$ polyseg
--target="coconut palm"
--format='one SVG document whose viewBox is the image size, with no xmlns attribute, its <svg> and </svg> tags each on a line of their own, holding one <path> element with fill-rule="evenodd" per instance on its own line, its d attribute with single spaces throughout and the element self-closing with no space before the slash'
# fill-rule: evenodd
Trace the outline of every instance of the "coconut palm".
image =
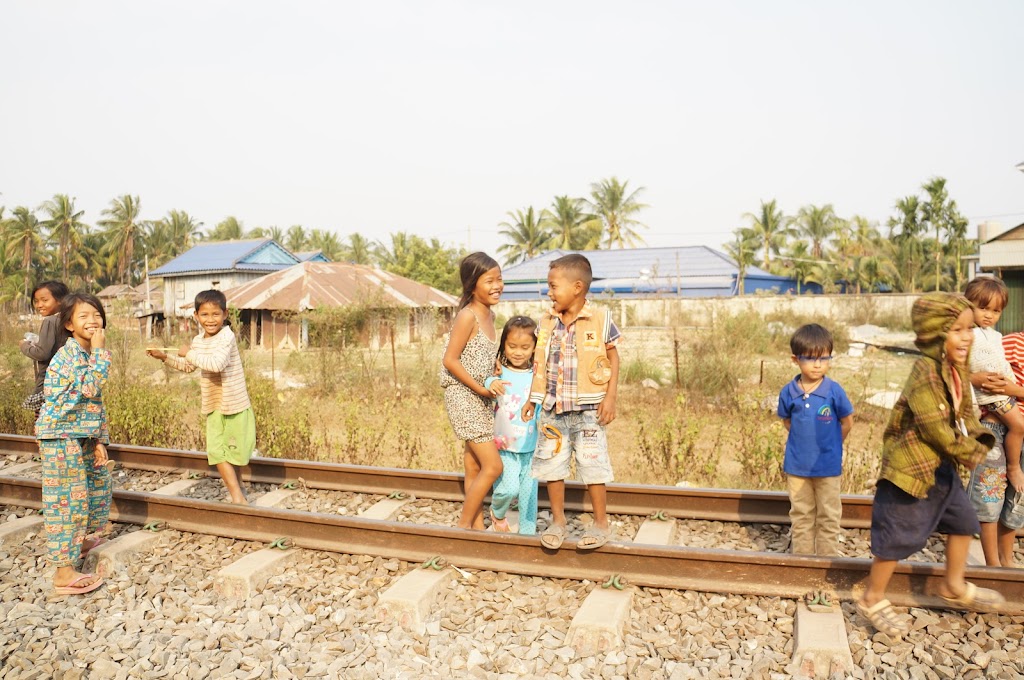
<svg viewBox="0 0 1024 680">
<path fill-rule="evenodd" d="M 734 240 L 723 245 L 727 253 L 734 261 L 738 268 L 736 284 L 736 295 L 744 295 L 744 281 L 746 272 L 749 267 L 754 265 L 756 252 L 759 246 L 757 237 L 751 229 L 741 227 L 734 230 Z"/>
<path fill-rule="evenodd" d="M 146 248 L 150 261 L 150 266 L 156 267 L 170 260 L 191 248 L 202 236 L 201 228 L 203 223 L 198 222 L 186 212 L 181 210 L 170 210 L 166 216 L 154 222 L 150 230 Z"/>
<path fill-rule="evenodd" d="M 628 191 L 628 181 L 621 182 L 614 176 L 591 185 L 590 211 L 602 221 L 604 229 L 604 239 L 607 247 L 631 247 L 644 241 L 636 231 L 635 227 L 646 227 L 634 218 L 637 213 L 648 206 L 639 202 L 638 195 L 644 191 L 644 187 L 639 187 L 632 192 Z"/>
<path fill-rule="evenodd" d="M 308 244 L 308 236 L 304 228 L 300 225 L 293 225 L 287 231 L 285 235 L 283 244 L 285 248 L 292 252 L 299 252 L 305 249 Z"/>
<path fill-rule="evenodd" d="M 509 241 L 497 247 L 498 252 L 504 255 L 506 264 L 513 264 L 533 258 L 548 249 L 548 245 L 551 240 L 551 235 L 532 206 L 524 210 L 520 209 L 513 212 L 506 212 L 511 221 L 500 222 L 498 226 L 504 228 L 498 233 Z"/>
<path fill-rule="evenodd" d="M 8 256 L 21 255 L 21 266 L 24 270 L 24 295 L 27 300 L 29 296 L 29 286 L 32 278 L 31 271 L 36 254 L 43 244 L 39 221 L 33 212 L 26 207 L 20 206 L 13 210 L 12 217 L 5 221 L 6 229 L 6 251 Z"/>
<path fill-rule="evenodd" d="M 242 239 L 245 232 L 243 222 L 232 216 L 228 216 L 218 224 L 209 234 L 209 240 L 213 241 L 234 240 Z"/>
<path fill-rule="evenodd" d="M 313 229 L 310 234 L 307 243 L 309 249 L 321 251 L 326 257 L 332 261 L 337 261 L 343 257 L 344 248 L 337 235 L 333 232 L 328 232 L 323 230 Z"/>
<path fill-rule="evenodd" d="M 831 204 L 826 204 L 822 206 L 809 205 L 801 207 L 795 219 L 796 224 L 800 232 L 810 240 L 810 257 L 814 259 L 822 259 L 823 255 L 824 245 L 836 230 L 838 219 Z"/>
<path fill-rule="evenodd" d="M 564 195 L 555 197 L 551 207 L 542 212 L 541 225 L 545 227 L 551 236 L 549 247 L 571 250 L 585 250 L 595 248 L 599 245 L 602 227 L 602 221 L 587 210 L 588 206 L 587 201 L 581 198 L 574 198 Z"/>
<path fill-rule="evenodd" d="M 112 255 L 117 265 L 118 276 L 121 282 L 131 285 L 133 272 L 137 269 L 135 258 L 136 246 L 141 251 L 143 247 L 143 239 L 147 225 L 139 219 L 141 206 L 138 196 L 124 195 L 112 200 L 109 207 L 100 212 L 105 218 L 98 221 L 97 225 L 102 227 L 105 239 L 104 254 Z"/>
<path fill-rule="evenodd" d="M 856 215 L 849 219 L 848 225 L 849 229 L 844 231 L 849 234 L 851 242 L 851 246 L 859 250 L 863 255 L 875 248 L 881 237 L 875 223 L 862 216 Z"/>
<path fill-rule="evenodd" d="M 56 194 L 52 199 L 44 202 L 39 209 L 47 213 L 48 219 L 42 222 L 43 227 L 49 231 L 51 241 L 56 243 L 58 248 L 58 256 L 61 266 L 62 278 L 66 281 L 68 277 L 69 265 L 71 251 L 81 246 L 83 237 L 89 228 L 81 219 L 85 211 L 76 211 L 74 205 L 74 199 L 64 194 Z"/>
<path fill-rule="evenodd" d="M 348 237 L 347 244 L 344 255 L 344 259 L 354 264 L 370 265 L 373 261 L 373 250 L 371 242 L 359 233 L 353 233 Z"/>
<path fill-rule="evenodd" d="M 770 270 L 772 252 L 778 254 L 787 241 L 793 234 L 793 229 L 789 226 L 790 220 L 777 208 L 776 199 L 766 202 L 762 200 L 759 214 L 747 213 L 743 216 L 751 222 L 750 229 L 757 240 L 758 248 L 762 250 L 762 265 L 764 269 Z"/>
</svg>

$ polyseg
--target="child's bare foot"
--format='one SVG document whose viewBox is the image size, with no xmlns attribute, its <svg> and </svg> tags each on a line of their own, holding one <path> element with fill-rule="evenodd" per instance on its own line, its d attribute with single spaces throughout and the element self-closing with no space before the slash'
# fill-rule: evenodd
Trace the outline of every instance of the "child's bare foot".
<svg viewBox="0 0 1024 680">
<path fill-rule="evenodd" d="M 64 574 L 55 574 L 53 580 L 53 584 L 55 588 L 66 587 L 73 583 L 78 587 L 86 587 L 100 581 L 101 577 L 95 574 L 85 574 L 72 570 L 68 573 Z"/>
</svg>

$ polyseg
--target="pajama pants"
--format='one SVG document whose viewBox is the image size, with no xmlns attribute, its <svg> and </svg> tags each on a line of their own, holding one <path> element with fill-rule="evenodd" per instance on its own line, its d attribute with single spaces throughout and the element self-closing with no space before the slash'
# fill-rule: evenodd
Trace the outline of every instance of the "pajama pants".
<svg viewBox="0 0 1024 680">
<path fill-rule="evenodd" d="M 504 465 L 503 472 L 495 483 L 492 496 L 492 512 L 496 518 L 503 519 L 514 499 L 518 499 L 519 523 L 518 530 L 519 534 L 536 535 L 538 483 L 531 475 L 532 452 L 520 453 L 510 452 L 502 450 L 499 454 Z"/>
<path fill-rule="evenodd" d="M 81 546 L 86 536 L 104 528 L 108 521 L 111 499 L 112 483 L 108 467 L 94 465 L 95 439 L 45 439 L 39 441 L 43 472 L 42 481 L 42 500 L 50 565 L 58 567 L 75 566 L 80 557 Z"/>
</svg>

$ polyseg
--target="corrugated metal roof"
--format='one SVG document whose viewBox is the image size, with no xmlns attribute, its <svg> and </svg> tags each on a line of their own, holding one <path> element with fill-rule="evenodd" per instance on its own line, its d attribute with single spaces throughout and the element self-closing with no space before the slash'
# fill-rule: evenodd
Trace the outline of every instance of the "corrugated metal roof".
<svg viewBox="0 0 1024 680">
<path fill-rule="evenodd" d="M 525 262 L 503 269 L 502 274 L 506 282 L 546 281 L 550 262 L 566 254 L 577 253 L 584 255 L 590 260 L 594 277 L 593 289 L 602 290 L 600 282 L 605 279 L 629 279 L 638 285 L 644 280 L 664 279 L 671 280 L 673 289 L 677 278 L 736 276 L 738 268 L 732 259 L 725 254 L 705 246 L 662 247 L 583 251 L 553 250 Z M 757 267 L 747 267 L 747 275 L 773 276 Z M 789 280 L 784 277 L 776 277 L 783 280 Z"/>
<path fill-rule="evenodd" d="M 240 309 L 258 309 L 301 312 L 323 306 L 327 307 L 342 306 L 357 302 L 372 303 L 375 295 L 381 295 L 381 305 L 397 305 L 407 307 L 455 307 L 458 302 L 457 298 L 431 287 L 394 274 L 366 266 L 343 263 L 304 262 L 225 291 L 230 305 Z"/>
<path fill-rule="evenodd" d="M 275 241 L 271 239 L 254 239 L 200 243 L 181 255 L 151 272 L 150 276 L 170 276 L 189 273 L 239 270 L 250 271 L 276 271 L 293 265 L 299 262 L 297 258 Z"/>
<path fill-rule="evenodd" d="M 324 262 L 331 262 L 331 259 L 324 255 L 323 250 L 314 250 L 312 251 L 304 251 L 293 253 L 301 262 L 311 261 Z"/>
</svg>

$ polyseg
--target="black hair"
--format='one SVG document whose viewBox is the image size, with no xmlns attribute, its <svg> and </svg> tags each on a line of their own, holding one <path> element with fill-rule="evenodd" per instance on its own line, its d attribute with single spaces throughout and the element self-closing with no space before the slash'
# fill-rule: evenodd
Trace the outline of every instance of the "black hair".
<svg viewBox="0 0 1024 680">
<path fill-rule="evenodd" d="M 69 289 L 63 282 L 54 280 L 49 280 L 39 283 L 34 287 L 30 296 L 30 300 L 34 299 L 35 293 L 42 289 L 48 290 L 55 301 L 60 302 L 63 298 L 69 294 Z"/>
<path fill-rule="evenodd" d="M 499 267 L 499 263 L 484 252 L 473 252 L 460 261 L 460 277 L 463 289 L 459 305 L 460 310 L 468 305 L 472 298 L 474 290 L 480 277 L 493 268 Z"/>
<path fill-rule="evenodd" d="M 549 269 L 554 270 L 556 269 L 564 271 L 568 278 L 573 281 L 579 280 L 584 286 L 584 293 L 589 292 L 593 277 L 591 264 L 587 257 L 580 254 L 574 253 L 558 258 L 550 262 Z"/>
<path fill-rule="evenodd" d="M 59 323 L 60 327 L 59 344 L 63 345 L 68 338 L 72 337 L 72 332 L 67 329 L 67 325 L 71 322 L 74 312 L 75 307 L 80 304 L 87 304 L 93 307 L 100 313 L 103 323 L 103 328 L 106 328 L 107 322 L 104 308 L 100 300 L 93 294 L 81 292 L 66 294 L 62 299 L 59 314 Z"/>
<path fill-rule="evenodd" d="M 831 332 L 818 324 L 806 324 L 795 331 L 790 341 L 791 353 L 796 356 L 818 357 L 829 356 L 833 350 L 833 338 Z"/>
<path fill-rule="evenodd" d="M 518 315 L 512 317 L 505 323 L 500 337 L 498 351 L 498 359 L 502 365 L 509 366 L 508 361 L 504 351 L 506 340 L 512 329 L 523 330 L 527 332 L 532 336 L 534 336 L 538 324 L 531 318 L 526 316 Z"/>
<path fill-rule="evenodd" d="M 212 303 L 218 305 L 226 314 L 227 310 L 227 299 L 223 292 L 215 289 L 210 289 L 199 292 L 196 296 L 194 303 L 195 311 L 199 311 L 200 307 L 204 304 Z"/>
</svg>

